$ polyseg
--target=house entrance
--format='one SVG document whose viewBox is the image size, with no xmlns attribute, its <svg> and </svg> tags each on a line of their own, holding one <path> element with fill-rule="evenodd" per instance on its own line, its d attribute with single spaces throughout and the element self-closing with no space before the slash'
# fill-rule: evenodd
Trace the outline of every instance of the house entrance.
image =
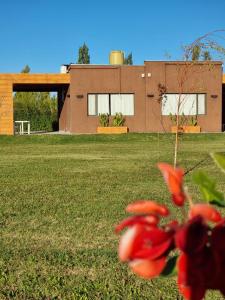
<svg viewBox="0 0 225 300">
<path fill-rule="evenodd" d="M 56 119 L 55 129 L 59 128 L 57 123 L 58 123 L 63 106 L 66 93 L 69 87 L 70 81 L 70 74 L 29 74 L 22 73 L 18 74 L 0 74 L 0 134 L 9 135 L 14 135 L 14 125 L 13 96 L 15 96 L 15 93 L 25 93 L 23 94 L 32 93 L 40 93 L 38 94 L 45 93 L 56 92 L 58 96 L 56 111 L 58 111 Z M 31 121 L 29 120 L 17 120 L 20 121 Z"/>
</svg>

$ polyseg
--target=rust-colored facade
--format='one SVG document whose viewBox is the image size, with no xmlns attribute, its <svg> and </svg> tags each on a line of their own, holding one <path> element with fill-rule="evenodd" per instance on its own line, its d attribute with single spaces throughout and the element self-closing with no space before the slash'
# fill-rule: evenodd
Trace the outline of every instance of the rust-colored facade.
<svg viewBox="0 0 225 300">
<path fill-rule="evenodd" d="M 96 133 L 96 129 L 99 124 L 99 120 L 98 116 L 92 116 L 88 115 L 88 94 L 134 94 L 134 116 L 125 116 L 126 120 L 125 124 L 129 129 L 130 132 L 169 132 L 171 127 L 171 120 L 169 116 L 163 116 L 162 111 L 161 92 L 159 85 L 163 86 L 163 91 L 167 93 L 178 94 L 205 94 L 205 113 L 197 116 L 198 124 L 201 128 L 201 132 L 222 132 L 222 66 L 221 62 L 201 62 L 197 63 L 189 62 L 168 62 L 146 61 L 143 65 L 139 66 L 115 65 L 69 65 L 68 70 L 70 77 L 70 85 L 63 103 L 60 110 L 59 125 L 60 130 L 75 133 Z"/>
<path fill-rule="evenodd" d="M 170 132 L 172 123 L 170 116 L 166 115 L 162 113 L 162 94 L 189 94 L 204 95 L 204 112 L 197 115 L 197 120 L 202 132 L 216 132 L 225 131 L 225 75 L 222 76 L 222 62 L 168 62 L 146 61 L 144 65 L 138 66 L 116 65 L 69 65 L 67 69 L 68 74 L 0 74 L 0 134 L 6 134 L 10 135 L 14 134 L 13 104 L 13 91 L 58 91 L 59 130 L 72 133 L 96 133 L 99 122 L 98 112 L 94 115 L 90 115 L 88 105 L 88 100 L 90 95 L 101 94 L 110 94 L 110 102 L 111 100 L 111 95 L 132 95 L 132 114 L 125 116 L 126 121 L 125 126 L 128 126 L 130 132 Z"/>
</svg>

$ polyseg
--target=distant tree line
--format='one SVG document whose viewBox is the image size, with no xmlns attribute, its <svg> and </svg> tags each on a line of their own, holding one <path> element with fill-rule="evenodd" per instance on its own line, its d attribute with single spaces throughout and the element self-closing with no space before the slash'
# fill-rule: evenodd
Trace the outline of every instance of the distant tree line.
<svg viewBox="0 0 225 300">
<path fill-rule="evenodd" d="M 58 123 L 57 110 L 57 98 L 55 95 L 51 96 L 50 92 L 16 92 L 14 95 L 14 120 L 25 120 L 30 121 L 32 131 L 48 131 L 57 130 Z M 30 71 L 29 65 L 25 67 L 22 71 L 22 73 L 29 73 Z"/>
</svg>

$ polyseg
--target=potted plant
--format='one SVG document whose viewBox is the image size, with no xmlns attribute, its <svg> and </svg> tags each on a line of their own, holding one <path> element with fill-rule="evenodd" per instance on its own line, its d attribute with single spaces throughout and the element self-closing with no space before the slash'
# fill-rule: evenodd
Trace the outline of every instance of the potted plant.
<svg viewBox="0 0 225 300">
<path fill-rule="evenodd" d="M 183 126 L 184 132 L 187 133 L 200 133 L 201 131 L 201 129 L 199 125 L 198 127 L 197 116 L 191 116 L 188 121 L 188 125 Z"/>
<path fill-rule="evenodd" d="M 179 133 L 199 133 L 201 132 L 201 128 L 202 127 L 198 126 L 197 118 L 196 114 L 195 116 L 185 116 L 183 113 L 179 118 L 179 127 L 176 126 L 177 116 L 175 115 L 170 114 L 170 120 L 172 121 L 173 125 L 171 128 L 171 132 L 175 134 L 178 130 Z"/>
<path fill-rule="evenodd" d="M 97 128 L 97 133 L 110 134 L 114 134 L 127 133 L 128 131 L 128 129 L 125 125 L 124 127 L 125 120 L 124 115 L 123 117 L 122 113 L 116 113 L 112 121 L 112 126 L 109 126 L 109 115 L 107 114 L 100 114 L 99 117 L 100 126 L 98 127 Z"/>
<path fill-rule="evenodd" d="M 99 122 L 102 128 L 103 127 L 108 127 L 109 125 L 109 114 L 101 113 L 103 114 L 99 114 Z"/>
<path fill-rule="evenodd" d="M 179 126 L 177 126 L 177 117 L 176 113 L 174 116 L 171 112 L 170 115 L 170 119 L 172 123 L 171 132 L 174 133 L 178 132 L 183 134 L 184 130 L 183 126 L 186 120 L 186 118 L 184 114 L 182 114 L 179 118 Z"/>
</svg>

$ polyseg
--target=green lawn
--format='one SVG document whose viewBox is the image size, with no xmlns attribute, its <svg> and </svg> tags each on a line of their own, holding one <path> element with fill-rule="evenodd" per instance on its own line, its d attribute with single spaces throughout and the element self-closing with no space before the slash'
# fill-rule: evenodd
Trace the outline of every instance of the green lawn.
<svg viewBox="0 0 225 300">
<path fill-rule="evenodd" d="M 118 136 L 81 135 L 77 136 L 52 136 L 0 137 L 0 178 L 1 182 L 0 197 L 0 299 L 139 299 L 179 299 L 175 279 L 158 279 L 146 281 L 138 278 L 130 272 L 127 266 L 120 263 L 117 257 L 118 236 L 114 235 L 114 225 L 126 216 L 124 209 L 129 202 L 138 199 L 154 199 L 167 204 L 175 215 L 179 218 L 179 213 L 171 204 L 169 195 L 159 172 L 155 166 L 158 161 L 172 162 L 174 136 L 167 134 L 130 134 Z M 205 159 L 197 169 L 203 169 L 217 179 L 219 189 L 225 192 L 225 176 L 216 168 L 208 154 L 213 151 L 225 151 L 225 134 L 183 135 L 180 147 L 179 163 L 188 170 L 200 161 Z M 196 194 L 196 201 L 201 196 L 191 182 L 192 171 L 185 178 L 191 192 Z M 219 293 L 207 293 L 207 299 L 223 299 Z"/>
</svg>

